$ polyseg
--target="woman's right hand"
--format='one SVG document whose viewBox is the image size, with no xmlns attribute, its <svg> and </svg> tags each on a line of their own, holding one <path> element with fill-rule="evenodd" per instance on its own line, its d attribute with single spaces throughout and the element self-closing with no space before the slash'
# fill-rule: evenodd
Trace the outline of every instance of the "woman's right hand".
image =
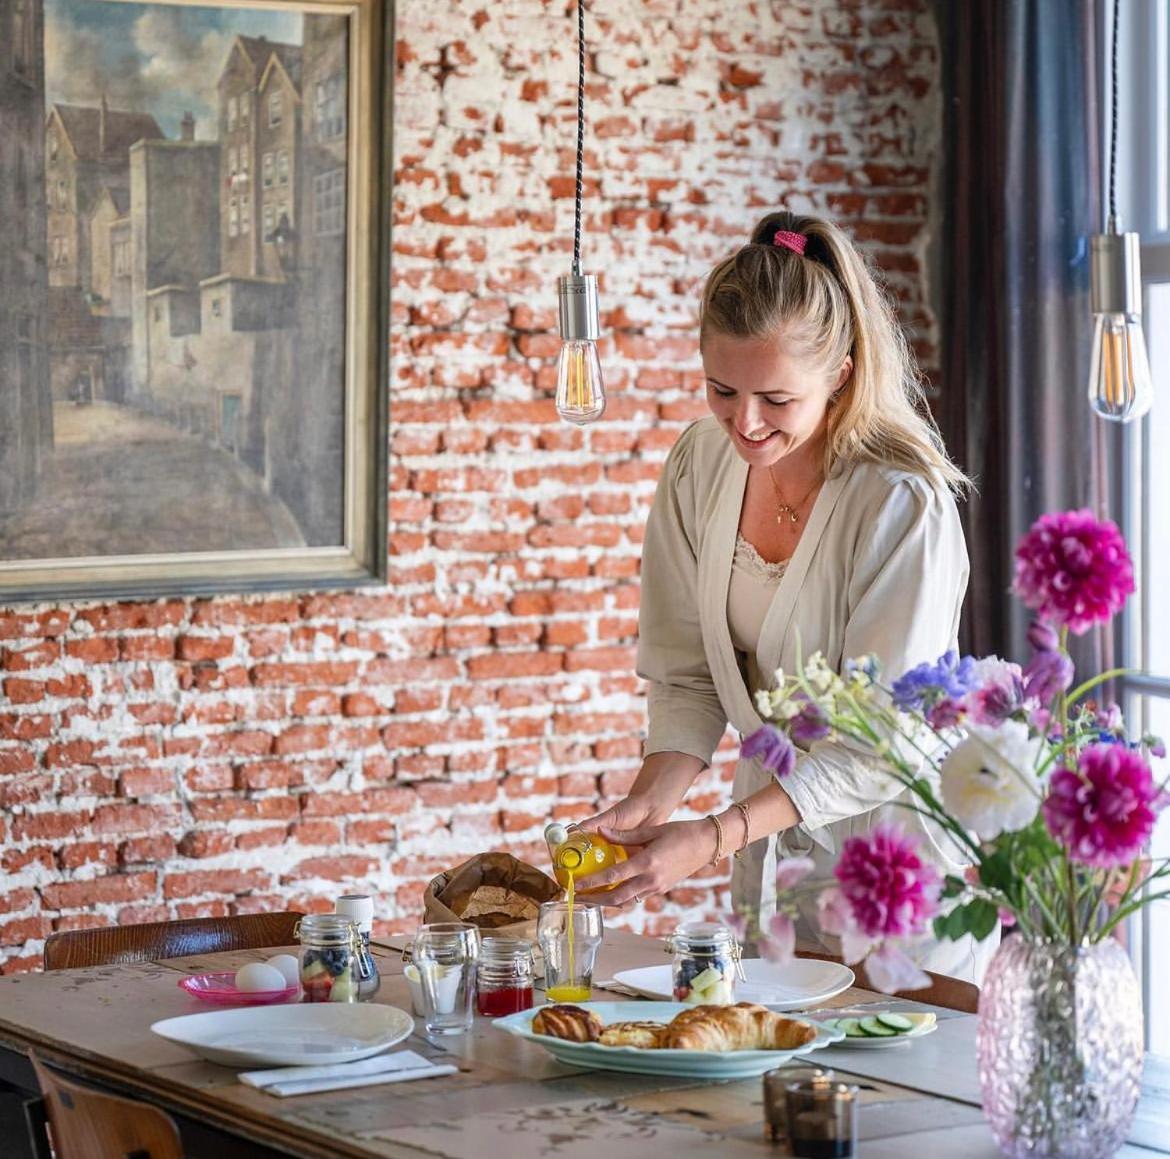
<svg viewBox="0 0 1170 1159">
<path fill-rule="evenodd" d="M 602 829 L 623 831 L 664 824 L 673 812 L 673 805 L 669 802 L 660 800 L 651 792 L 635 792 L 594 816 L 578 823 L 580 828 L 588 832 L 596 832 Z"/>
</svg>

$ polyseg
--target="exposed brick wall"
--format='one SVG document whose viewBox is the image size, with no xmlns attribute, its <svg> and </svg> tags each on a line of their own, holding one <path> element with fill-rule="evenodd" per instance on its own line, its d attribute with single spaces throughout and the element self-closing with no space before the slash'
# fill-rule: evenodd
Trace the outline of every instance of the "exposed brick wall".
<svg viewBox="0 0 1170 1159">
<path fill-rule="evenodd" d="M 696 294 L 703 272 L 739 240 L 764 209 L 779 204 L 831 213 L 865 242 L 885 271 L 929 366 L 935 337 L 924 270 L 933 219 L 929 176 L 938 143 L 937 48 L 927 1 L 596 0 L 591 9 L 585 268 L 602 274 L 605 376 L 612 400 L 604 422 L 585 432 L 556 423 L 551 402 L 555 277 L 567 269 L 571 238 L 575 49 L 571 11 L 562 0 L 399 0 L 396 83 L 390 587 L 353 594 L 24 607 L 0 611 L 0 850 L 0 957 L 5 971 L 34 967 L 48 932 L 90 924 L 322 903 L 345 887 L 375 890 L 386 927 L 413 923 L 426 879 L 474 851 L 503 846 L 540 860 L 539 831 L 548 815 L 581 816 L 623 789 L 636 769 L 644 710 L 633 668 L 640 530 L 663 455 L 688 420 L 702 414 L 695 335 Z M 712 904 L 712 879 L 630 919 L 659 929 L 684 907 Z M 704 811 L 718 800 L 727 765 L 702 783 L 693 804 Z"/>
</svg>

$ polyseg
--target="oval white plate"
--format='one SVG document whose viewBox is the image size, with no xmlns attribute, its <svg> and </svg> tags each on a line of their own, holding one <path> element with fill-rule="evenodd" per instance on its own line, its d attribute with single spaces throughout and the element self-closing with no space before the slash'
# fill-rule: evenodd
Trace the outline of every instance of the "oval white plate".
<svg viewBox="0 0 1170 1159">
<path fill-rule="evenodd" d="M 847 989 L 856 980 L 853 971 L 841 964 L 810 959 L 796 959 L 785 965 L 777 965 L 761 959 L 743 959 L 742 964 L 747 981 L 737 981 L 735 995 L 737 1001 L 755 1002 L 776 1011 L 798 1010 L 819 1003 Z M 661 998 L 673 1001 L 672 966 L 661 965 L 623 971 L 615 974 L 615 979 L 637 993 L 652 998 Z"/>
<path fill-rule="evenodd" d="M 382 1052 L 404 1040 L 413 1031 L 414 1021 L 405 1011 L 392 1006 L 377 1004 L 312 1003 L 215 1011 L 167 1019 L 153 1023 L 150 1030 L 164 1038 L 187 1047 L 210 1061 L 230 1066 L 279 1066 L 320 1065 L 360 1060 Z"/>
<path fill-rule="evenodd" d="M 842 1032 L 825 1028 L 812 1020 L 806 1020 L 818 1029 L 817 1039 L 796 1051 L 741 1051 L 719 1052 L 603 1046 L 597 1043 L 577 1043 L 535 1033 L 530 1028 L 538 1008 L 495 1019 L 494 1026 L 540 1045 L 559 1061 L 580 1067 L 626 1072 L 721 1079 L 734 1079 L 752 1077 L 782 1065 L 793 1058 L 828 1046 L 843 1037 Z M 677 1003 L 627 1001 L 623 1002 L 594 1002 L 575 1004 L 593 1012 L 605 1025 L 619 1021 L 652 1021 L 666 1023 L 688 1006 Z"/>
<path fill-rule="evenodd" d="M 898 1035 L 886 1037 L 846 1037 L 831 1045 L 844 1049 L 881 1049 L 904 1045 L 915 1039 L 931 1034 L 939 1028 L 935 1014 L 928 1012 L 899 1012 L 916 1024 L 912 1030 Z M 838 1019 L 849 1017 L 864 1017 L 867 1013 L 872 1014 L 873 1010 L 851 1013 L 832 1012 L 832 1016 Z"/>
</svg>

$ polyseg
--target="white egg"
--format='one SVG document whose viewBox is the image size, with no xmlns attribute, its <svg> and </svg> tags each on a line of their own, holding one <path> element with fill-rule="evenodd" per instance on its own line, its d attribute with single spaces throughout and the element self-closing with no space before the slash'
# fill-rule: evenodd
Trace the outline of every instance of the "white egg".
<svg viewBox="0 0 1170 1159">
<path fill-rule="evenodd" d="M 285 984 L 289 986 L 295 986 L 299 984 L 299 963 L 297 958 L 290 954 L 278 954 L 267 960 L 266 965 L 278 969 L 285 979 Z"/>
<path fill-rule="evenodd" d="M 282 971 L 266 963 L 253 962 L 246 965 L 236 972 L 235 985 L 239 991 L 247 993 L 284 990 L 288 984 Z"/>
</svg>

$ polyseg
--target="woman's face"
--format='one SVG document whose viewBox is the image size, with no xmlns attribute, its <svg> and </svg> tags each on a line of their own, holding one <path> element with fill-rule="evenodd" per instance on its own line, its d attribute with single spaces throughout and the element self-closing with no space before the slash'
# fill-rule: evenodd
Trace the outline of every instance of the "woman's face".
<svg viewBox="0 0 1170 1159">
<path fill-rule="evenodd" d="M 775 339 L 746 339 L 712 333 L 704 338 L 702 352 L 709 408 L 730 437 L 740 457 L 753 466 L 768 467 L 800 447 L 819 440 L 826 430 L 828 405 L 831 395 L 847 380 L 853 365 L 848 358 L 838 374 L 828 376 L 805 361 L 787 355 Z"/>
</svg>

